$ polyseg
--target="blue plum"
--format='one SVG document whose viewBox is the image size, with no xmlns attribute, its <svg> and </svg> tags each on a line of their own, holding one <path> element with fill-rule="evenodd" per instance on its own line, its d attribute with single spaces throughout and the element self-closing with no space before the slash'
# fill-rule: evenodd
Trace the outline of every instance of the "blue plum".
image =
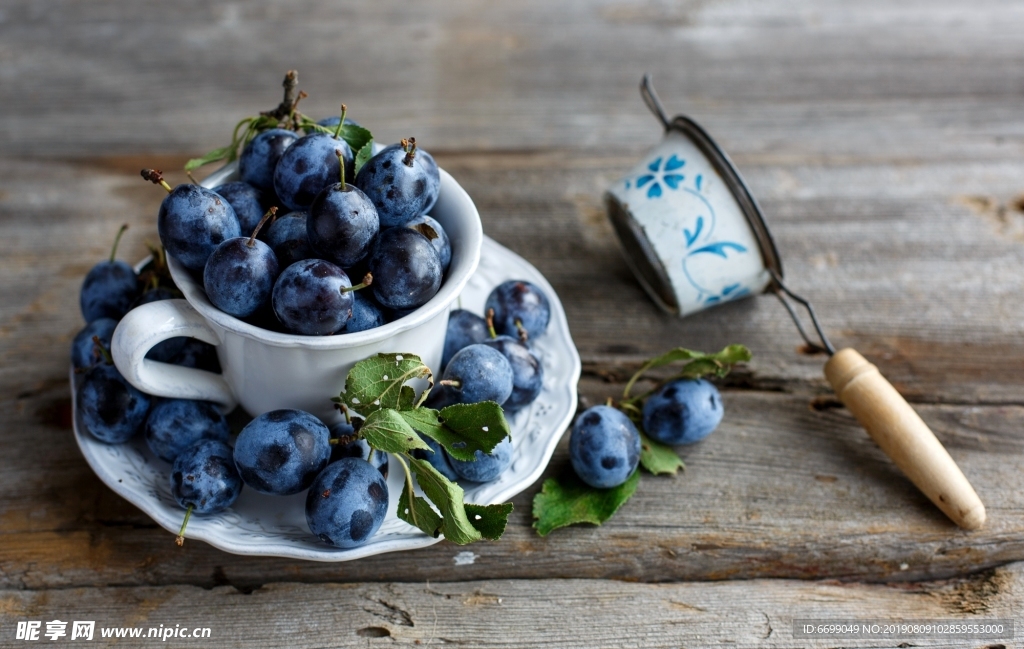
<svg viewBox="0 0 1024 649">
<path fill-rule="evenodd" d="M 666 383 L 647 399 L 643 408 L 643 426 L 646 433 L 652 438 L 662 443 L 674 445 L 695 443 L 703 439 L 716 429 L 722 419 L 724 412 L 720 394 L 713 384 L 703 379 L 682 379 Z"/>
<path fill-rule="evenodd" d="M 483 344 L 496 349 L 508 360 L 513 372 L 513 386 L 511 394 L 505 402 L 501 404 L 506 414 L 513 414 L 533 402 L 541 392 L 543 385 L 544 372 L 539 357 L 518 339 L 503 335 L 492 339 L 486 340 Z"/>
<path fill-rule="evenodd" d="M 636 469 L 639 462 L 641 447 L 639 432 L 631 420 L 619 410 L 604 404 L 587 409 L 577 417 L 570 436 L 569 448 L 572 467 L 581 480 L 595 488 L 604 489 L 622 485 Z"/>
<path fill-rule="evenodd" d="M 249 238 L 241 237 L 230 239 L 220 244 L 210 256 L 204 269 L 203 280 L 207 295 L 213 305 L 232 316 L 239 318 L 249 317 L 268 304 L 279 273 L 278 260 L 270 246 L 256 239 L 256 230 Z"/>
<path fill-rule="evenodd" d="M 157 226 L 160 239 L 166 251 L 188 269 L 197 272 L 203 269 L 208 258 L 220 243 L 228 239 L 241 236 L 240 223 L 230 203 L 215 192 L 196 185 L 184 184 L 169 190 L 159 209 Z M 162 184 L 162 177 L 147 174 L 150 170 L 144 170 L 143 175 L 148 179 L 159 178 Z"/>
<path fill-rule="evenodd" d="M 367 161 L 356 176 L 355 183 L 376 206 L 382 227 L 391 227 L 403 225 L 429 211 L 437 200 L 440 186 L 440 178 L 437 166 L 430 154 L 417 148 L 414 137 L 400 143 L 387 146 Z"/>
<path fill-rule="evenodd" d="M 513 448 L 510 437 L 506 437 L 495 446 L 491 453 L 487 454 L 483 453 L 479 450 L 475 452 L 475 459 L 471 461 L 462 461 L 449 456 L 449 461 L 455 472 L 462 478 L 474 482 L 489 482 L 498 478 L 511 464 Z"/>
<path fill-rule="evenodd" d="M 88 371 L 77 388 L 76 397 L 76 406 L 81 415 L 84 426 L 91 435 L 100 441 L 110 444 L 123 443 L 135 436 L 143 426 L 150 407 L 150 397 L 135 388 L 110 364 L 102 363 Z"/>
<path fill-rule="evenodd" d="M 354 291 L 353 296 L 352 315 L 340 333 L 355 333 L 375 328 L 386 324 L 386 317 L 378 305 L 362 291 Z"/>
<path fill-rule="evenodd" d="M 224 441 L 211 439 L 202 439 L 181 452 L 174 461 L 170 477 L 171 493 L 180 506 L 198 514 L 216 513 L 230 507 L 237 499 L 243 487 L 243 483 L 233 463 L 231 449 Z"/>
<path fill-rule="evenodd" d="M 479 316 L 467 310 L 455 309 L 450 312 L 447 326 L 441 368 L 441 372 L 446 367 L 455 353 L 472 344 L 484 342 L 490 338 L 486 321 Z"/>
<path fill-rule="evenodd" d="M 459 480 L 459 474 L 456 473 L 452 465 L 454 461 L 450 457 L 441 445 L 431 438 L 424 435 L 420 435 L 421 439 L 434 451 L 430 452 L 422 449 L 417 449 L 412 452 L 413 457 L 418 459 L 425 460 L 441 474 L 452 482 Z"/>
<path fill-rule="evenodd" d="M 318 194 L 310 205 L 306 222 L 308 242 L 318 257 L 328 260 L 344 268 L 351 268 L 367 256 L 380 228 L 376 209 L 363 192 L 351 184 L 342 182 L 329 185 Z"/>
<path fill-rule="evenodd" d="M 369 541 L 383 523 L 388 507 L 388 486 L 379 471 L 366 461 L 358 458 L 344 458 L 331 464 L 317 476 L 307 495 L 305 510 L 307 522 L 312 533 L 329 545 L 342 548 L 357 548 Z"/>
<path fill-rule="evenodd" d="M 204 401 L 179 399 L 168 399 L 159 402 L 151 408 L 145 423 L 144 437 L 151 451 L 163 460 L 172 463 L 180 453 L 202 439 L 210 439 L 228 443 L 230 431 L 227 421 L 212 403 Z"/>
<path fill-rule="evenodd" d="M 282 155 L 299 137 L 293 132 L 285 129 L 276 128 L 261 132 L 246 145 L 239 159 L 239 171 L 241 180 L 257 188 L 270 193 L 274 192 L 274 171 Z"/>
<path fill-rule="evenodd" d="M 509 280 L 494 288 L 486 300 L 484 312 L 494 309 L 494 325 L 497 332 L 515 337 L 520 333 L 516 323 L 520 323 L 531 339 L 542 335 L 548 327 L 551 312 L 548 298 L 540 288 L 525 280 Z"/>
<path fill-rule="evenodd" d="M 182 293 L 178 290 L 162 286 L 157 287 L 147 290 L 140 295 L 132 305 L 133 309 L 140 306 L 154 302 L 172 299 L 183 299 Z"/>
<path fill-rule="evenodd" d="M 97 264 L 89 271 L 84 280 L 80 292 L 80 306 L 83 317 L 87 323 L 100 318 L 109 318 L 117 321 L 128 311 L 140 292 L 139 282 L 133 268 L 125 262 L 116 260 L 116 251 L 122 235 L 127 228 L 127 224 L 118 231 L 109 260 Z"/>
<path fill-rule="evenodd" d="M 281 273 L 273 289 L 272 300 L 273 309 L 279 321 L 289 332 L 307 335 L 331 335 L 345 326 L 352 314 L 353 297 L 351 289 L 351 283 L 347 275 L 342 269 L 327 261 L 316 259 L 307 259 L 291 265 Z"/>
<path fill-rule="evenodd" d="M 298 261 L 306 259 L 315 258 L 315 254 L 309 244 L 307 236 L 307 212 L 300 211 L 290 213 L 278 218 L 267 228 L 264 240 L 273 250 L 278 259 L 281 268 L 285 268 Z"/>
<path fill-rule="evenodd" d="M 221 368 L 215 346 L 195 338 L 186 338 L 180 351 L 171 358 L 169 362 L 173 364 L 216 373 L 221 373 Z"/>
<path fill-rule="evenodd" d="M 446 272 L 450 266 L 452 255 L 452 250 L 449 238 L 441 225 L 436 220 L 431 217 L 426 215 L 422 215 L 407 223 L 406 227 L 416 230 L 428 238 L 438 253 L 442 268 L 442 272 Z"/>
<path fill-rule="evenodd" d="M 172 362 L 173 358 L 181 352 L 187 340 L 185 337 L 175 337 L 164 340 L 156 345 L 147 353 L 146 358 L 160 362 Z M 171 299 L 180 299 L 184 296 L 175 289 L 159 286 L 143 293 L 132 306 L 133 309 L 139 306 L 153 302 Z"/>
<path fill-rule="evenodd" d="M 263 414 L 249 422 L 238 435 L 234 450 L 234 460 L 239 473 L 245 483 L 261 493 L 280 495 L 288 495 L 300 492 L 308 487 L 327 464 L 331 454 L 329 428 L 314 416 L 301 410 L 275 410 Z"/>
<path fill-rule="evenodd" d="M 473 344 L 457 352 L 446 366 L 441 383 L 458 403 L 470 404 L 486 401 L 493 401 L 500 405 L 508 399 L 513 389 L 513 371 L 506 357 L 499 351 L 484 344 Z"/>
<path fill-rule="evenodd" d="M 239 181 L 233 181 L 216 187 L 212 190 L 226 200 L 232 207 L 238 220 L 242 236 L 248 236 L 256 229 L 266 211 L 271 205 L 270 199 L 259 189 L 245 182 Z"/>
<path fill-rule="evenodd" d="M 299 139 L 283 153 L 275 169 L 274 178 L 274 188 L 281 203 L 293 211 L 306 210 L 320 191 L 337 180 L 341 172 L 341 166 L 336 151 L 341 151 L 345 164 L 346 177 L 352 178 L 353 156 L 350 146 L 343 140 L 324 133 L 311 133 Z"/>
<path fill-rule="evenodd" d="M 98 318 L 87 324 L 73 339 L 71 349 L 71 356 L 72 366 L 77 370 L 84 370 L 103 361 L 102 353 L 97 349 L 93 338 L 98 336 L 104 349 L 109 349 L 113 333 L 117 325 L 117 321 L 109 318 Z"/>
<path fill-rule="evenodd" d="M 386 308 L 398 310 L 414 309 L 428 302 L 440 289 L 443 275 L 439 258 L 431 242 L 417 231 L 405 228 L 389 228 L 380 233 L 368 260 L 368 267 L 373 276 L 372 292 L 378 302 Z"/>
<path fill-rule="evenodd" d="M 365 460 L 378 469 L 383 477 L 387 479 L 389 468 L 389 453 L 373 449 L 369 445 L 364 439 L 355 439 L 345 444 L 332 444 L 331 463 L 347 456 Z M 351 423 L 341 422 L 330 427 L 331 439 L 350 438 L 357 433 Z"/>
</svg>

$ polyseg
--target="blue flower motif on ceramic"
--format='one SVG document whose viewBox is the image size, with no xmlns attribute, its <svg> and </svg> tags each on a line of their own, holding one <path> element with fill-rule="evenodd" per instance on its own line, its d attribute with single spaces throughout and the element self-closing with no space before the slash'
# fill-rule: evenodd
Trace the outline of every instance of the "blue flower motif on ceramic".
<svg viewBox="0 0 1024 649">
<path fill-rule="evenodd" d="M 704 284 L 709 281 L 713 284 L 714 280 L 698 272 L 699 277 L 694 277 L 695 269 L 690 266 L 695 257 L 700 258 L 707 255 L 721 258 L 725 264 L 730 258 L 730 253 L 743 254 L 748 252 L 747 246 L 731 241 L 712 241 L 711 237 L 716 219 L 715 211 L 709 202 L 699 193 L 702 178 L 698 175 L 695 179 L 696 191 L 684 188 L 688 192 L 701 199 L 710 219 L 710 226 L 705 228 L 706 220 L 704 214 L 698 214 L 692 228 L 683 228 L 682 232 L 685 241 L 687 252 L 682 262 L 683 270 L 689 282 L 699 293 L 697 299 L 709 305 L 740 298 L 750 294 L 750 289 L 739 283 L 730 284 L 715 290 Z M 698 268 L 708 269 L 707 263 L 697 264 Z"/>
<path fill-rule="evenodd" d="M 661 197 L 663 193 L 662 184 L 671 190 L 678 190 L 685 177 L 684 175 L 676 172 L 685 165 L 685 161 L 673 154 L 666 159 L 660 156 L 648 164 L 647 168 L 650 173 L 645 173 L 636 178 L 636 188 L 641 189 L 647 187 L 646 196 L 650 199 L 655 199 Z M 629 184 L 627 180 L 627 189 Z"/>
</svg>

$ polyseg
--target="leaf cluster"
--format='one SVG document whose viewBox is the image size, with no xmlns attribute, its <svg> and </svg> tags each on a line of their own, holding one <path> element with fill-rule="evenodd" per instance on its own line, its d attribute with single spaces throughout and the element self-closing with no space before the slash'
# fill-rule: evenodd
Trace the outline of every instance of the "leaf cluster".
<svg viewBox="0 0 1024 649">
<path fill-rule="evenodd" d="M 258 134 L 268 129 L 279 128 L 308 133 L 317 132 L 326 133 L 339 137 L 345 141 L 354 153 L 355 170 L 357 173 L 372 155 L 373 145 L 373 137 L 369 130 L 360 126 L 343 122 L 339 127 L 325 127 L 317 124 L 315 120 L 297 110 L 298 101 L 294 101 L 288 114 L 282 114 L 279 109 L 244 118 L 235 125 L 230 144 L 213 150 L 198 158 L 187 160 L 184 169 L 188 173 L 213 162 L 231 162 L 237 159 L 242 149 Z"/>
<path fill-rule="evenodd" d="M 406 482 L 397 512 L 400 518 L 435 538 L 442 534 L 449 540 L 461 545 L 484 539 L 497 540 L 504 531 L 513 504 L 507 503 L 486 506 L 464 503 L 464 490 L 438 472 L 428 461 L 416 455 L 433 452 L 422 437 L 436 441 L 454 458 L 467 461 L 474 460 L 476 451 L 488 453 L 511 432 L 500 405 L 492 402 L 452 405 L 438 411 L 422 405 L 433 386 L 432 372 L 416 354 L 380 354 L 357 363 L 348 374 L 344 391 L 332 401 L 364 418 L 358 433 L 373 449 L 393 454 L 398 459 L 406 473 Z M 419 396 L 409 382 L 422 379 L 428 384 Z M 417 496 L 412 482 L 414 477 L 426 497 Z"/>
</svg>

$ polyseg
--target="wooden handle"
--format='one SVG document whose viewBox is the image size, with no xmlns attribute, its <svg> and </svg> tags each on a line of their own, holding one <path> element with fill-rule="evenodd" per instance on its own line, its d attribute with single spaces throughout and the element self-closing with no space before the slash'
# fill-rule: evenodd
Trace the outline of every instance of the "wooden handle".
<svg viewBox="0 0 1024 649">
<path fill-rule="evenodd" d="M 881 374 L 878 369 L 855 350 L 847 348 L 836 353 L 825 366 L 825 375 L 840 400 L 854 415 L 878 445 L 929 499 L 960 527 L 967 529 L 979 529 L 986 520 L 985 507 L 969 482 L 931 430 L 907 402 Z"/>
</svg>

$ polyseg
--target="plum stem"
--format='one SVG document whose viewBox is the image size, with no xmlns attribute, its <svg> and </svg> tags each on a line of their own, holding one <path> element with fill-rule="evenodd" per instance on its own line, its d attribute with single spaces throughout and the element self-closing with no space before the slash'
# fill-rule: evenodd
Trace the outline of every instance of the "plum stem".
<svg viewBox="0 0 1024 649">
<path fill-rule="evenodd" d="M 529 335 L 528 331 L 525 327 L 520 319 L 516 318 L 514 322 L 516 328 L 518 332 L 518 337 L 521 343 L 525 343 L 528 341 Z"/>
<path fill-rule="evenodd" d="M 102 342 L 98 335 L 94 335 L 91 340 L 94 344 L 94 351 L 98 349 L 105 363 L 109 365 L 113 364 L 112 356 L 109 350 Z"/>
<path fill-rule="evenodd" d="M 247 244 L 250 248 L 254 247 L 257 234 L 267 221 L 272 217 L 276 215 L 278 209 L 275 205 L 274 207 L 270 207 L 255 228 Z"/>
<path fill-rule="evenodd" d="M 142 178 L 155 184 L 159 184 L 169 193 L 173 191 L 171 186 L 164 179 L 160 170 L 154 169 L 143 169 L 141 172 Z"/>
<path fill-rule="evenodd" d="M 372 273 L 367 273 L 365 274 L 361 283 L 357 285 L 348 287 L 342 287 L 339 289 L 342 294 L 353 291 L 357 291 L 365 288 L 371 285 L 373 281 Z"/>
<path fill-rule="evenodd" d="M 115 262 L 117 249 L 123 234 L 130 226 L 127 224 L 123 224 L 116 235 L 109 260 L 111 263 Z"/>
<path fill-rule="evenodd" d="M 191 516 L 193 509 L 193 505 L 189 505 L 186 511 L 185 516 L 178 535 L 175 540 L 176 544 L 180 547 L 182 547 L 184 543 L 185 538 L 184 536 L 185 530 Z"/>
<path fill-rule="evenodd" d="M 300 90 L 297 96 L 291 106 L 291 109 L 289 114 L 289 118 L 292 123 L 292 126 L 297 126 L 297 122 L 296 115 L 298 105 L 300 101 L 308 96 L 308 94 Z"/>
<path fill-rule="evenodd" d="M 343 103 L 341 107 L 340 121 L 334 135 L 335 139 L 336 138 L 340 137 L 341 132 L 343 129 L 347 112 L 347 106 Z"/>
<path fill-rule="evenodd" d="M 288 70 L 282 83 L 283 89 L 284 87 L 282 100 L 277 107 L 269 111 L 261 112 L 260 115 L 272 118 L 281 122 L 293 116 L 298 102 L 304 92 L 296 94 L 296 90 L 298 85 L 298 74 L 296 70 Z"/>
<path fill-rule="evenodd" d="M 486 322 L 491 339 L 497 338 L 497 334 L 494 325 L 494 318 L 495 312 L 493 308 L 489 308 L 486 315 Z"/>
<path fill-rule="evenodd" d="M 402 142 L 403 147 L 406 152 L 406 155 L 403 160 L 403 163 L 407 166 L 412 167 L 414 162 L 417 146 L 415 137 L 410 137 L 407 139 L 403 139 Z"/>
<path fill-rule="evenodd" d="M 442 385 L 458 388 L 461 387 L 461 381 L 457 380 L 449 379 L 444 379 L 439 382 Z"/>
<path fill-rule="evenodd" d="M 335 151 L 337 157 L 339 161 L 340 175 L 340 182 L 342 191 L 347 191 L 346 185 L 345 170 L 345 163 L 342 150 L 337 148 Z"/>
</svg>

